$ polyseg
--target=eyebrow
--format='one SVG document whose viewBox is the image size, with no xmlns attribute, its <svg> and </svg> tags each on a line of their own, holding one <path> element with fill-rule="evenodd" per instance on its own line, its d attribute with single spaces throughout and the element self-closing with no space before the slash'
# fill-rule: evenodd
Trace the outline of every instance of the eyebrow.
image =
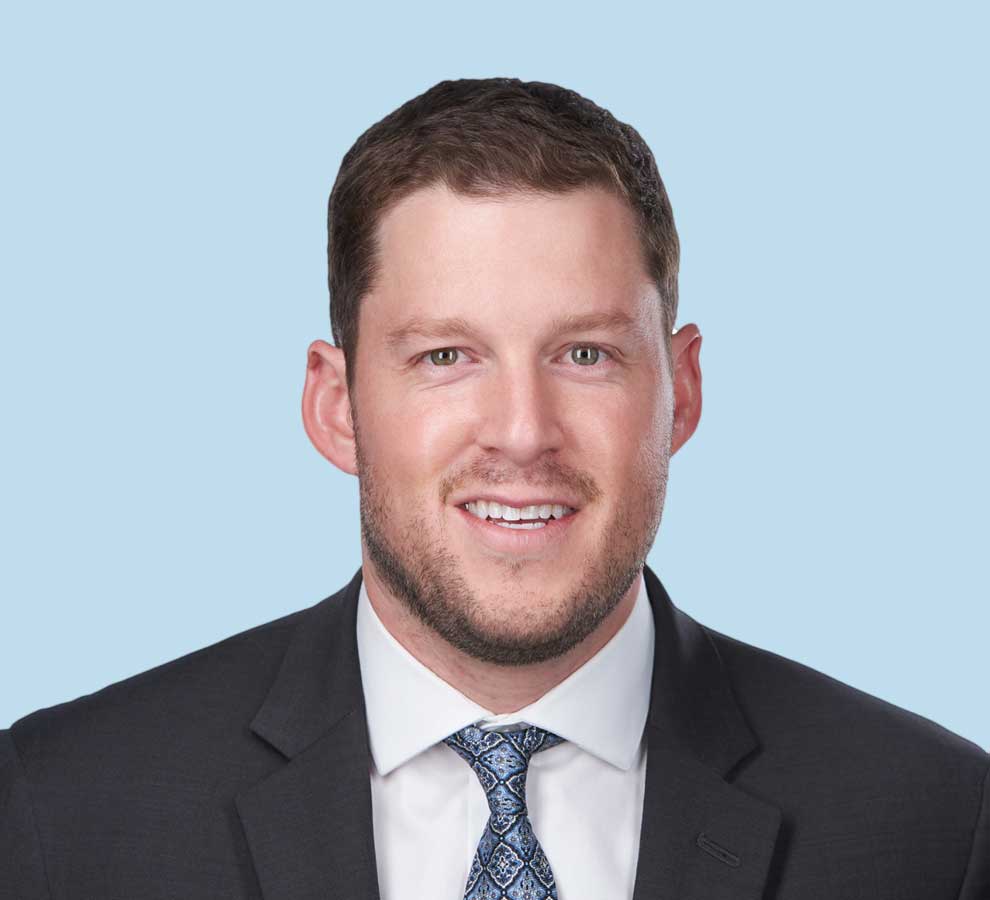
<svg viewBox="0 0 990 900">
<path fill-rule="evenodd" d="M 462 317 L 429 318 L 414 316 L 387 332 L 384 339 L 385 346 L 391 350 L 399 347 L 413 337 L 442 338 L 453 336 L 466 337 L 476 337 L 479 331 Z M 556 318 L 551 322 L 550 331 L 553 336 L 580 331 L 605 330 L 609 329 L 621 332 L 631 332 L 637 329 L 635 320 L 625 312 L 616 310 L 583 314 L 569 314 Z"/>
</svg>

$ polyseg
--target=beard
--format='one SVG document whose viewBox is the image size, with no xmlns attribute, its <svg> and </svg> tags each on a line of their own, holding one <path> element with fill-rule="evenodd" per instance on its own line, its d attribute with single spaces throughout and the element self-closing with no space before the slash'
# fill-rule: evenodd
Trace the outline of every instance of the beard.
<svg viewBox="0 0 990 900">
<path fill-rule="evenodd" d="M 411 504 L 394 502 L 386 479 L 380 479 L 361 448 L 355 411 L 353 420 L 359 484 L 361 534 L 368 555 L 381 582 L 405 608 L 443 640 L 472 659 L 503 666 L 522 666 L 544 662 L 564 655 L 591 634 L 619 604 L 643 568 L 660 524 L 665 497 L 670 447 L 644 451 L 639 462 L 635 486 L 623 495 L 603 533 L 608 540 L 592 540 L 595 551 L 588 554 L 577 582 L 566 591 L 551 597 L 547 591 L 525 592 L 516 583 L 527 561 L 506 561 L 507 574 L 496 582 L 501 584 L 501 604 L 497 586 L 484 602 L 476 584 L 468 582 L 460 557 L 452 551 L 444 522 L 438 527 L 426 514 L 403 515 Z M 600 494 L 586 478 L 568 478 L 557 466 L 545 468 L 539 485 L 581 488 L 576 496 L 591 497 Z M 494 477 L 494 469 L 473 468 L 471 484 L 495 484 L 507 479 Z"/>
</svg>

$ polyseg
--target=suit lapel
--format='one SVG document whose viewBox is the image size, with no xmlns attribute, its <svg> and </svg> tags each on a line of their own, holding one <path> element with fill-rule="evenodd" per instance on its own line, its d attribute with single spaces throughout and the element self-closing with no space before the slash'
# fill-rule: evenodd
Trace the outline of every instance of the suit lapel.
<svg viewBox="0 0 990 900">
<path fill-rule="evenodd" d="M 234 798 L 265 900 L 379 900 L 374 846 L 370 784 L 370 756 L 356 639 L 356 616 L 361 569 L 344 589 L 308 610 L 298 623 L 273 686 L 251 725 L 251 730 L 285 756 L 288 763 Z"/>
<path fill-rule="evenodd" d="M 655 753 L 654 738 L 660 736 L 655 731 L 650 735 L 639 858 L 633 900 L 758 900 L 762 898 L 780 821 L 779 810 L 750 796 L 722 780 L 715 771 L 668 753 L 665 748 Z"/>
<path fill-rule="evenodd" d="M 758 900 L 762 897 L 781 819 L 781 810 L 740 790 L 726 779 L 734 767 L 759 747 L 732 694 L 729 679 L 710 636 L 699 624 L 675 607 L 654 572 L 646 565 L 643 572 L 654 616 L 656 638 L 650 708 L 647 723 L 647 763 L 639 857 L 633 900 Z"/>
<path fill-rule="evenodd" d="M 360 568 L 345 588 L 308 610 L 299 621 L 270 692 L 251 724 L 252 731 L 286 757 L 286 764 L 236 796 L 236 802 L 265 900 L 379 900 L 372 817 L 369 748 L 356 638 L 356 612 L 362 573 Z M 644 806 L 634 900 L 760 900 L 782 815 L 776 807 L 749 795 L 728 781 L 732 769 L 759 747 L 741 712 L 712 639 L 700 625 L 675 607 L 652 569 L 643 569 L 655 623 L 656 639 L 650 709 L 646 729 L 648 746 Z"/>
</svg>

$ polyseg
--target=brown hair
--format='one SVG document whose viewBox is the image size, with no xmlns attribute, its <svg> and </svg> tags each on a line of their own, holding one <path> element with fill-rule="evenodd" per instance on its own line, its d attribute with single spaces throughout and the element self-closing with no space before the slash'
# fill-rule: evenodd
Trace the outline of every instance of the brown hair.
<svg viewBox="0 0 990 900">
<path fill-rule="evenodd" d="M 627 200 L 636 213 L 645 262 L 661 297 L 667 362 L 670 366 L 670 336 L 677 313 L 679 242 L 668 197 L 651 151 L 636 130 L 578 93 L 553 84 L 506 78 L 445 80 L 404 104 L 365 131 L 344 156 L 328 203 L 328 249 L 331 328 L 335 344 L 343 349 L 352 401 L 360 299 L 370 290 L 377 271 L 376 234 L 378 221 L 389 208 L 417 189 L 440 183 L 465 196 L 489 196 L 518 192 L 561 193 L 584 186 L 603 186 Z"/>
</svg>

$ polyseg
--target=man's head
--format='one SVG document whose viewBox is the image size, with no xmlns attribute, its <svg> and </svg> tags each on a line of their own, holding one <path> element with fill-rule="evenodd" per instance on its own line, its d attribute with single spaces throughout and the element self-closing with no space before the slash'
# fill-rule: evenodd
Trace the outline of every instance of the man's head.
<svg viewBox="0 0 990 900">
<path fill-rule="evenodd" d="M 318 340 L 311 346 L 302 415 L 313 444 L 338 467 L 359 477 L 365 574 L 449 644 L 473 658 L 503 665 L 533 664 L 562 655 L 590 635 L 633 589 L 661 521 L 670 455 L 691 436 L 700 414 L 699 334 L 692 325 L 670 338 L 677 307 L 678 242 L 670 206 L 651 153 L 636 132 L 581 96 L 553 85 L 491 79 L 440 83 L 367 130 L 346 155 L 330 198 L 328 227 L 332 326 L 337 348 Z M 482 521 L 486 509 L 468 501 L 501 498 L 519 506 L 558 501 L 575 511 L 530 531 Z"/>
</svg>

